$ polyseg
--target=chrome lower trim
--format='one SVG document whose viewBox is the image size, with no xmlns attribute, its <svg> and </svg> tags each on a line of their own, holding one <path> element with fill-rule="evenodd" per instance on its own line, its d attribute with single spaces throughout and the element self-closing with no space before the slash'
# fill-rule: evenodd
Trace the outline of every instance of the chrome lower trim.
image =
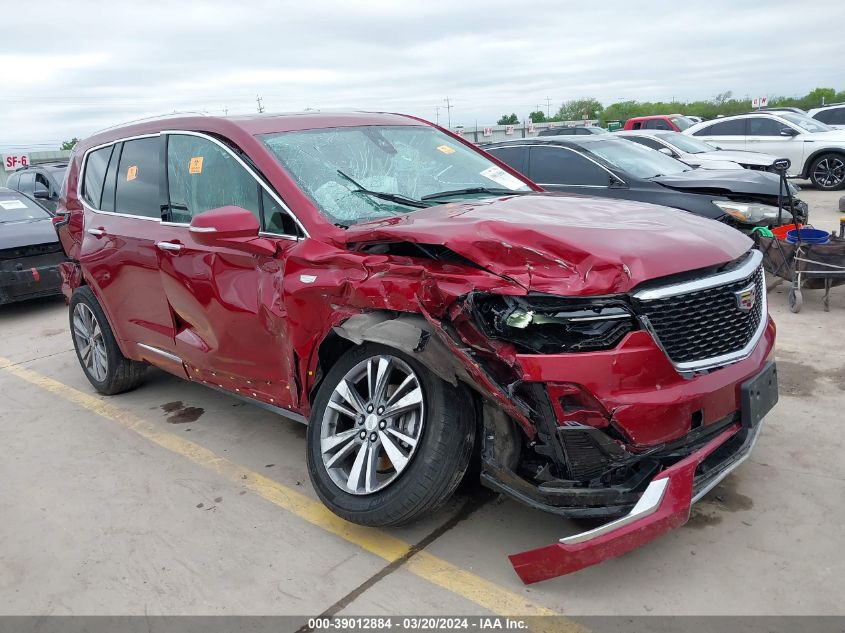
<svg viewBox="0 0 845 633">
<path fill-rule="evenodd" d="M 751 436 L 746 442 L 741 451 L 737 452 L 732 458 L 723 464 L 718 474 L 708 481 L 706 485 L 694 493 L 692 499 L 692 503 L 697 502 L 749 458 L 759 436 L 762 426 L 762 421 L 753 430 Z"/>
<path fill-rule="evenodd" d="M 573 545 L 594 539 L 642 519 L 655 513 L 660 506 L 669 483 L 669 478 L 665 477 L 661 479 L 654 480 L 650 483 L 632 510 L 625 516 L 590 530 L 559 539 L 560 543 L 564 545 Z"/>
<path fill-rule="evenodd" d="M 171 353 L 149 345 L 145 344 L 137 343 L 137 346 L 141 348 L 154 353 L 158 355 L 166 358 L 177 363 L 182 364 L 183 362 L 181 358 Z"/>
<path fill-rule="evenodd" d="M 750 254 L 740 266 L 732 270 L 694 280 L 636 292 L 632 295 L 636 299 L 642 301 L 661 299 L 722 286 L 744 279 L 752 275 L 761 264 L 764 256 L 759 250 L 753 249 Z"/>
</svg>

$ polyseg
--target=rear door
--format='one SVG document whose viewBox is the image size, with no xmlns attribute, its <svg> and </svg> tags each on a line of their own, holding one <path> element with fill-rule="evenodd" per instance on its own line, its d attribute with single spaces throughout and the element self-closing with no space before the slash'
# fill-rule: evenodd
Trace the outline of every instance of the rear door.
<svg viewBox="0 0 845 633">
<path fill-rule="evenodd" d="M 297 226 L 278 198 L 262 185 L 235 153 L 218 140 L 195 133 L 173 132 L 167 134 L 167 162 L 168 204 L 158 256 L 163 286 L 176 323 L 175 341 L 176 353 L 185 363 L 191 377 L 278 406 L 295 406 L 296 389 L 290 387 L 294 369 L 294 356 L 289 344 L 288 325 L 282 300 L 284 263 L 288 252 L 297 246 Z M 279 248 L 277 256 L 260 256 L 229 248 L 204 246 L 195 241 L 189 229 L 190 220 L 199 213 L 228 205 L 239 206 L 252 212 L 258 217 L 264 236 L 274 240 Z"/>
<path fill-rule="evenodd" d="M 530 148 L 528 174 L 529 178 L 544 188 L 553 191 L 571 191 L 591 195 L 605 195 L 611 183 L 612 174 L 603 167 L 573 150 L 565 147 L 552 145 L 546 146 L 537 145 Z"/>
<path fill-rule="evenodd" d="M 175 373 L 185 375 L 175 353 L 173 320 L 164 293 L 158 268 L 158 250 L 156 246 L 161 230 L 161 185 L 163 178 L 163 166 L 161 160 L 161 136 L 155 135 L 125 141 L 89 152 L 85 160 L 81 197 L 85 210 L 84 230 L 79 259 L 86 279 L 99 299 L 124 350 L 132 357 L 145 359 Z"/>
</svg>

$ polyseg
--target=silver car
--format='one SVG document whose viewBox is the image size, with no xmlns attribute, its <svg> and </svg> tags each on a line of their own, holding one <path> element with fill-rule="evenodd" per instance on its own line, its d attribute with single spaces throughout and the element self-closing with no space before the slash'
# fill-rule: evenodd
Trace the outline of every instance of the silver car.
<svg viewBox="0 0 845 633">
<path fill-rule="evenodd" d="M 704 141 L 673 131 L 651 130 L 616 131 L 617 135 L 626 139 L 662 152 L 691 166 L 707 169 L 736 169 L 740 168 L 772 171 L 771 166 L 777 157 L 769 154 L 740 150 L 725 150 Z"/>
</svg>

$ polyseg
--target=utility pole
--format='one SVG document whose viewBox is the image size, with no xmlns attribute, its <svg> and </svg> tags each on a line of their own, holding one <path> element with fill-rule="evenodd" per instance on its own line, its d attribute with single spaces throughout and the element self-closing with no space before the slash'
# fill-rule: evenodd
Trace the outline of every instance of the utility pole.
<svg viewBox="0 0 845 633">
<path fill-rule="evenodd" d="M 263 113 L 264 111 L 264 107 L 262 104 L 262 100 L 261 98 L 258 94 L 256 98 L 258 109 L 258 113 Z"/>
<path fill-rule="evenodd" d="M 453 106 L 452 106 L 450 102 L 450 98 L 448 96 L 443 100 L 446 104 L 445 108 L 447 111 L 447 125 L 450 130 L 451 128 L 451 110 Z"/>
<path fill-rule="evenodd" d="M 436 105 L 435 104 L 436 120 L 436 124 L 439 125 L 439 111 L 441 107 L 442 106 Z"/>
<path fill-rule="evenodd" d="M 547 118 L 550 119 L 550 106 L 551 100 L 548 96 L 546 99 L 547 109 Z"/>
</svg>

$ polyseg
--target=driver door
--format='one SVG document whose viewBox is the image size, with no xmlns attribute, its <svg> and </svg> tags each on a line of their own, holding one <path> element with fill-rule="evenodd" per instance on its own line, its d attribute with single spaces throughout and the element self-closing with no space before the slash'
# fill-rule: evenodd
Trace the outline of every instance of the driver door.
<svg viewBox="0 0 845 633">
<path fill-rule="evenodd" d="M 780 134 L 784 128 L 796 131 L 791 126 L 769 117 L 752 116 L 748 120 L 746 143 L 746 150 L 770 154 L 778 158 L 788 158 L 792 164 L 789 174 L 797 174 L 802 169 L 804 157 L 804 143 L 796 136 L 787 136 Z"/>
<path fill-rule="evenodd" d="M 284 235 L 281 231 L 296 224 L 278 220 L 286 211 L 234 154 L 220 143 L 205 136 L 187 133 L 171 133 L 166 136 L 168 208 L 157 245 L 163 286 L 175 320 L 175 351 L 186 365 L 190 376 L 194 379 L 278 406 L 297 406 L 296 391 L 291 384 L 294 373 L 294 360 L 288 337 L 288 326 L 281 297 L 284 265 L 287 255 L 298 243 L 296 235 Z M 275 256 L 257 255 L 227 247 L 202 245 L 193 239 L 189 226 L 191 219 L 199 213 L 229 204 L 252 211 L 279 247 Z M 268 223 L 260 221 L 266 215 Z"/>
</svg>

